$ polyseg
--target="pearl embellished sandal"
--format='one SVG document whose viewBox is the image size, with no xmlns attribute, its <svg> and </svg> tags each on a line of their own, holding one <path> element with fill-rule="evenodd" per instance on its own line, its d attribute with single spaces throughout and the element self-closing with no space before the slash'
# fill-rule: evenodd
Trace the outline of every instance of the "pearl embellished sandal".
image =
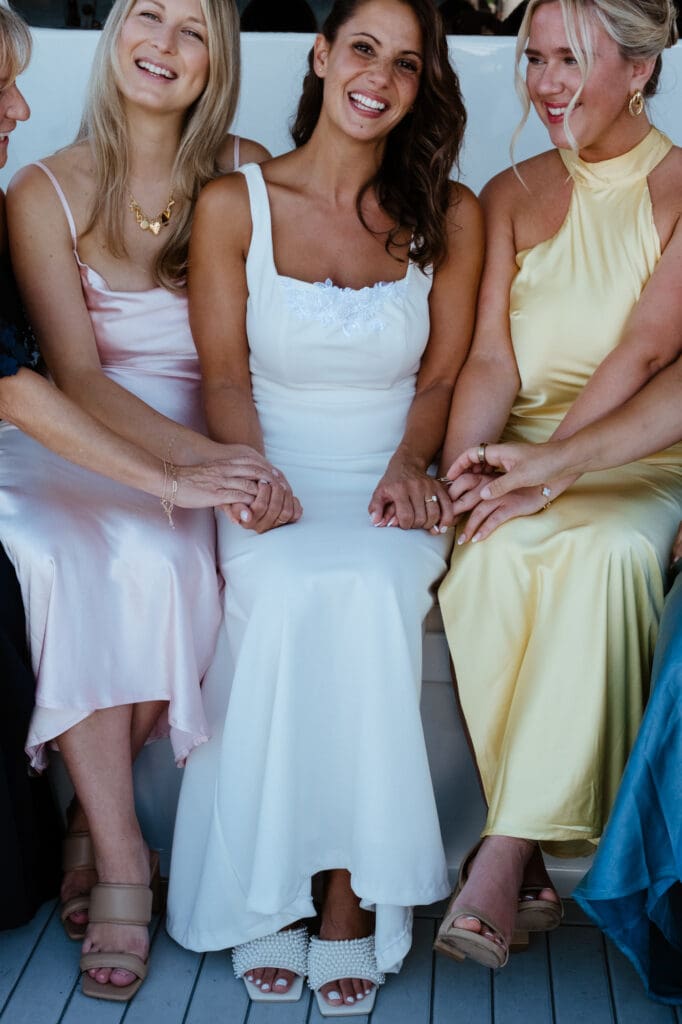
<svg viewBox="0 0 682 1024">
<path fill-rule="evenodd" d="M 325 941 L 313 936 L 310 941 L 308 961 L 308 984 L 315 993 L 320 1014 L 325 1017 L 338 1016 L 367 1015 L 371 1013 L 375 1003 L 377 988 L 385 982 L 385 975 L 378 969 L 375 952 L 375 940 L 373 935 L 365 938 L 351 940 Z M 330 1004 L 319 991 L 322 986 L 346 978 L 358 978 L 372 983 L 374 987 L 364 998 L 352 1004 L 339 1001 L 338 1007 Z"/>
<path fill-rule="evenodd" d="M 236 946 L 232 951 L 232 959 L 235 976 L 243 980 L 250 999 L 255 1002 L 295 1002 L 301 998 L 304 978 L 307 972 L 309 936 L 305 925 L 295 929 L 283 930 Z M 292 983 L 288 991 L 279 994 L 276 990 L 265 992 L 254 983 L 247 980 L 245 975 L 251 971 L 260 968 L 275 968 L 290 971 L 298 976 Z"/>
</svg>

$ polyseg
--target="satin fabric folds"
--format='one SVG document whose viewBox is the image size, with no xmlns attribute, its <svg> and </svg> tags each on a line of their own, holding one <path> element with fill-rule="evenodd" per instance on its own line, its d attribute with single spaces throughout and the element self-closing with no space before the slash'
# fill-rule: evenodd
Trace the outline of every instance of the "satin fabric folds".
<svg viewBox="0 0 682 1024">
<path fill-rule="evenodd" d="M 591 870 L 573 896 L 579 904 L 633 962 L 650 997 L 665 1003 L 682 1005 L 682 571 L 679 563 L 676 582 L 666 601 L 653 669 L 652 692 L 642 726 L 631 754 L 614 809 Z"/>
<path fill-rule="evenodd" d="M 451 569 L 439 592 L 464 714 L 473 742 L 489 810 L 484 832 L 540 840 L 552 853 L 569 856 L 589 852 L 601 835 L 641 719 L 664 594 L 663 574 L 682 509 L 682 446 L 677 446 L 619 469 L 585 475 L 543 512 L 506 523 L 482 543 L 455 548 Z M 549 438 L 604 357 L 617 345 L 627 319 L 661 256 L 646 177 L 670 151 L 671 142 L 654 128 L 638 146 L 616 159 L 586 164 L 570 151 L 559 151 L 574 185 L 565 223 L 551 239 L 517 255 L 518 270 L 510 295 L 510 322 L 521 387 L 504 434 L 505 440 L 543 441 Z"/>
<path fill-rule="evenodd" d="M 215 524 L 211 510 L 175 510 L 173 530 L 165 519 L 158 499 L 114 482 L 61 459 L 11 425 L 0 427 L 0 538 L 17 572 L 26 612 L 31 660 L 37 681 L 36 706 L 26 744 L 35 768 L 45 767 L 45 744 L 98 709 L 153 700 L 169 700 L 170 735 L 176 759 L 182 761 L 193 747 L 208 737 L 199 684 L 213 654 L 221 610 L 215 555 Z M 75 258 L 104 374 L 171 420 L 199 429 L 203 428 L 198 360 L 189 328 L 186 298 L 159 288 L 138 292 L 114 292 L 100 275 L 78 259 L 74 224 L 66 200 L 53 178 L 72 230 Z"/>
</svg>

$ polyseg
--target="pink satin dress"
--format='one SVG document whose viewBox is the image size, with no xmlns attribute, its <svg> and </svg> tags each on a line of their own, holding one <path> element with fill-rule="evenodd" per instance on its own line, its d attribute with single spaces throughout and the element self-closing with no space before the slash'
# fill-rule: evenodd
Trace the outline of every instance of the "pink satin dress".
<svg viewBox="0 0 682 1024">
<path fill-rule="evenodd" d="M 208 736 L 200 692 L 201 680 L 211 660 L 221 616 L 221 585 L 216 566 L 214 517 L 211 510 L 174 510 L 174 530 L 165 518 L 158 499 L 78 467 L 57 456 L 9 424 L 0 424 L 0 538 L 17 572 L 25 606 L 32 662 L 37 681 L 36 705 L 27 740 L 27 751 L 35 768 L 46 766 L 45 745 L 97 709 L 154 700 L 169 701 L 168 719 L 175 758 L 179 763 Z M 102 366 L 107 376 L 167 417 L 198 430 L 204 430 L 198 359 L 189 326 L 186 297 L 158 288 L 137 292 L 115 292 L 98 273 L 79 260 L 75 225 L 66 198 L 50 170 L 39 163 L 54 185 L 69 223 L 85 301 L 90 315 Z"/>
</svg>

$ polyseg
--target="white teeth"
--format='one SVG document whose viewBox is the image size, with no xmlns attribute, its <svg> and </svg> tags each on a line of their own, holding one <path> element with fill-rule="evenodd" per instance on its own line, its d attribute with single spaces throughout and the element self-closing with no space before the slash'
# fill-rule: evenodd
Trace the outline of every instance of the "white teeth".
<svg viewBox="0 0 682 1024">
<path fill-rule="evenodd" d="M 146 61 L 138 61 L 137 63 L 139 68 L 146 70 L 151 73 L 169 79 L 175 78 L 176 76 L 166 69 Z"/>
<path fill-rule="evenodd" d="M 566 108 L 562 107 L 557 108 L 547 107 L 548 111 L 551 116 L 560 116 L 564 114 Z"/>
<path fill-rule="evenodd" d="M 376 101 L 365 95 L 360 93 L 351 93 L 351 99 L 359 105 L 368 109 L 382 111 L 386 109 L 386 104 L 380 101 Z"/>
</svg>

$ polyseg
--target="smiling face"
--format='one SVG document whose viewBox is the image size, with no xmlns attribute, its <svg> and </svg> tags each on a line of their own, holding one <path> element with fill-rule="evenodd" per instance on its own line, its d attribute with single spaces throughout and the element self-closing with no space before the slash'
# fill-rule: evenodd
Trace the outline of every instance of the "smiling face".
<svg viewBox="0 0 682 1024">
<path fill-rule="evenodd" d="M 14 129 L 18 121 L 26 121 L 30 115 L 30 110 L 22 94 L 17 87 L 16 82 L 7 78 L 4 74 L 0 73 L 0 168 L 4 167 L 7 160 L 9 139 L 9 135 Z"/>
<path fill-rule="evenodd" d="M 606 159 L 626 151 L 638 142 L 648 130 L 648 122 L 645 115 L 637 119 L 630 116 L 627 103 L 635 91 L 644 87 L 653 66 L 651 62 L 631 62 L 622 56 L 617 44 L 593 15 L 587 15 L 592 37 L 593 59 L 592 67 L 574 109 L 569 115 L 569 125 L 583 159 Z M 532 17 L 526 54 L 528 61 L 526 81 L 530 98 L 554 145 L 561 148 L 570 148 L 571 143 L 566 133 L 564 116 L 569 103 L 582 85 L 582 73 L 567 36 L 561 5 L 557 0 L 538 6 Z"/>
<path fill-rule="evenodd" d="M 409 6 L 397 0 L 366 0 L 340 28 L 332 44 L 322 36 L 316 38 L 314 53 L 314 71 L 325 82 L 322 114 L 343 131 L 356 139 L 383 139 L 409 112 L 417 96 L 423 63 L 421 29 L 415 14 Z"/>
<path fill-rule="evenodd" d="M 124 99 L 129 102 L 163 112 L 184 112 L 196 101 L 206 87 L 209 71 L 209 61 L 207 27 L 199 0 L 135 0 L 121 27 L 117 48 L 119 70 L 118 85 Z"/>
</svg>

